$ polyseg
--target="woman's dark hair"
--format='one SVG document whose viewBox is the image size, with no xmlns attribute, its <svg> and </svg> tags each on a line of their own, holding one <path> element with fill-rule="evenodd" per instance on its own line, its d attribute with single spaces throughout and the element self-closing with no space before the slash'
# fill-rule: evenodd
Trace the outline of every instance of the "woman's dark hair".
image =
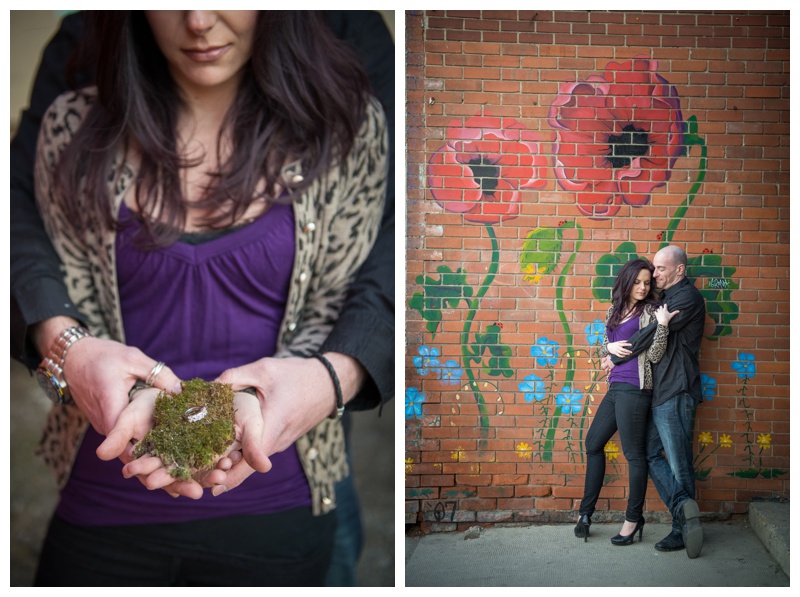
<svg viewBox="0 0 800 597">
<path fill-rule="evenodd" d="M 231 142 L 231 155 L 221 163 L 219 172 L 213 173 L 204 198 L 194 205 L 216 215 L 204 223 L 210 228 L 222 228 L 237 220 L 255 199 L 273 201 L 276 184 L 292 198 L 349 153 L 364 118 L 369 84 L 358 57 L 333 35 L 320 12 L 308 11 L 259 11 L 251 56 L 239 92 L 222 127 Z M 150 242 L 158 246 L 175 241 L 185 225 L 186 213 L 181 186 L 180 169 L 193 165 L 177 154 L 176 125 L 181 98 L 142 11 L 99 11 L 87 13 L 87 40 L 95 60 L 98 97 L 72 141 L 74 149 L 63 152 L 57 175 L 58 189 L 69 197 L 86 196 L 89 204 L 69 200 L 67 216 L 80 225 L 116 226 L 107 179 L 119 147 L 137 149 L 142 158 L 136 176 L 136 202 L 139 214 L 161 213 L 157 221 L 144 220 Z M 296 159 L 302 162 L 303 181 L 282 181 L 281 169 Z M 219 158 L 221 142 L 218 138 L 216 151 Z"/>
<path fill-rule="evenodd" d="M 659 301 L 654 292 L 654 285 L 652 281 L 652 276 L 655 268 L 647 259 L 637 258 L 629 261 L 623 265 L 616 278 L 612 290 L 612 304 L 614 309 L 606 325 L 607 331 L 613 331 L 627 314 L 637 318 L 642 315 L 646 305 L 651 304 L 657 305 Z M 635 282 L 640 273 L 644 269 L 648 270 L 651 274 L 651 283 L 649 291 L 646 297 L 635 305 L 632 315 L 627 311 L 628 299 L 633 288 Z"/>
</svg>

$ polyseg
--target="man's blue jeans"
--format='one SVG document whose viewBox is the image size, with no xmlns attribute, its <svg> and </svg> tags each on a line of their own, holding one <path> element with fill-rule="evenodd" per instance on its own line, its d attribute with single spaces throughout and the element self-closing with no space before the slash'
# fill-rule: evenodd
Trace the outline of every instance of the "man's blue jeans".
<svg viewBox="0 0 800 597">
<path fill-rule="evenodd" d="M 325 586 L 331 587 L 352 586 L 357 586 L 356 570 L 358 561 L 363 545 L 363 531 L 360 508 L 360 503 L 357 493 L 351 464 L 351 472 L 347 477 L 336 483 L 335 488 L 337 507 L 334 511 L 337 518 L 337 526 L 331 563 L 325 579 Z"/>
<path fill-rule="evenodd" d="M 661 498 L 673 516 L 672 528 L 680 531 L 680 508 L 687 499 L 694 499 L 695 489 L 692 443 L 696 402 L 690 394 L 684 392 L 651 409 L 647 440 L 647 449 L 648 471 Z"/>
</svg>

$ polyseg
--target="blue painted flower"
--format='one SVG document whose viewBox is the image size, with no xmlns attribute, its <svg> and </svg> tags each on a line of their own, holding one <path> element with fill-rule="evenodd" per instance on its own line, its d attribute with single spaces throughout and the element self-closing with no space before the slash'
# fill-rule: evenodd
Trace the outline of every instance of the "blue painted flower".
<svg viewBox="0 0 800 597">
<path fill-rule="evenodd" d="M 536 361 L 539 366 L 556 366 L 558 359 L 558 352 L 559 346 L 556 341 L 549 340 L 546 338 L 539 338 L 536 345 L 531 346 L 531 355 L 536 357 Z"/>
<path fill-rule="evenodd" d="M 530 402 L 534 400 L 541 401 L 545 398 L 545 382 L 538 376 L 534 374 L 525 377 L 523 382 L 519 383 L 518 387 L 520 391 L 524 393 L 524 397 L 525 401 Z"/>
<path fill-rule="evenodd" d="M 443 383 L 450 385 L 459 385 L 460 380 L 464 373 L 463 369 L 458 367 L 458 362 L 454 360 L 447 360 L 439 371 L 440 377 Z"/>
<path fill-rule="evenodd" d="M 585 332 L 587 335 L 587 341 L 589 345 L 597 345 L 601 344 L 605 333 L 605 323 L 600 319 L 596 319 L 585 328 Z"/>
<path fill-rule="evenodd" d="M 708 401 L 712 401 L 715 394 L 716 388 L 716 380 L 705 374 L 701 374 L 701 392 L 703 400 Z"/>
<path fill-rule="evenodd" d="M 753 378 L 756 372 L 755 359 L 755 355 L 748 353 L 739 353 L 739 360 L 732 363 L 731 368 L 738 372 L 738 377 L 741 379 Z"/>
<path fill-rule="evenodd" d="M 572 414 L 579 413 L 582 408 L 582 396 L 580 391 L 573 391 L 572 386 L 568 384 L 562 388 L 562 393 L 558 394 L 556 400 L 556 404 L 561 406 L 563 414 Z"/>
<path fill-rule="evenodd" d="M 414 387 L 406 388 L 405 399 L 405 417 L 409 419 L 414 417 L 418 418 L 422 418 L 422 405 L 426 398 L 425 394 Z"/>
<path fill-rule="evenodd" d="M 421 345 L 418 350 L 419 356 L 413 357 L 413 362 L 419 374 L 423 376 L 427 375 L 429 372 L 429 368 L 439 368 L 440 362 L 438 358 L 439 352 L 437 348 L 432 348 L 425 345 Z"/>
</svg>

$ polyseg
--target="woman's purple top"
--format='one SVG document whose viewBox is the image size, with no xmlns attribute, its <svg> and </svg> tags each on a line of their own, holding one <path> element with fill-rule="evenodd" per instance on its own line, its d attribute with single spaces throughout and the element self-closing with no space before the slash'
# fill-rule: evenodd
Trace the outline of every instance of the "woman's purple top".
<svg viewBox="0 0 800 597">
<path fill-rule="evenodd" d="M 609 383 L 620 382 L 628 383 L 640 387 L 639 373 L 638 368 L 638 358 L 634 358 L 622 364 L 615 366 L 610 373 L 609 378 Z M 619 325 L 612 331 L 607 333 L 609 343 L 629 339 L 639 328 L 639 317 L 634 317 Z"/>
<path fill-rule="evenodd" d="M 200 244 L 176 243 L 154 251 L 141 251 L 132 244 L 132 234 L 142 225 L 123 203 L 119 221 L 131 223 L 118 230 L 116 247 L 117 269 L 123 321 L 127 343 L 168 364 L 180 379 L 187 380 L 197 377 L 211 381 L 228 368 L 244 365 L 274 353 L 289 290 L 294 256 L 294 220 L 291 205 L 275 205 L 250 224 Z M 200 501 L 182 497 L 175 499 L 162 490 L 147 491 L 137 478 L 123 479 L 121 461 L 102 462 L 94 453 L 103 438 L 90 427 L 80 448 L 73 471 L 62 493 L 56 513 L 69 522 L 82 525 L 113 525 L 176 522 L 235 515 L 265 514 L 311 504 L 310 489 L 294 446 L 271 457 L 272 469 L 266 474 L 254 473 L 236 489 L 214 498 L 207 489 Z"/>
</svg>

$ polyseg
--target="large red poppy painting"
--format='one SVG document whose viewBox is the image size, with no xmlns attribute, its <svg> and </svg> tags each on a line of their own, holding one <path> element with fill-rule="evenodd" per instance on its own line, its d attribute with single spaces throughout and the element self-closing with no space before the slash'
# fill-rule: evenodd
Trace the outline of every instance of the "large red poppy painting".
<svg viewBox="0 0 800 597">
<path fill-rule="evenodd" d="M 655 60 L 638 57 L 627 62 L 610 62 L 602 75 L 592 75 L 581 81 L 560 83 L 558 95 L 551 104 L 548 121 L 558 134 L 554 148 L 556 177 L 560 188 L 575 193 L 578 207 L 582 214 L 598 219 L 614 216 L 624 204 L 639 207 L 647 204 L 654 189 L 665 185 L 670 178 L 677 159 L 685 154 L 684 137 L 686 126 L 682 116 L 677 90 L 656 72 L 658 64 Z"/>
<path fill-rule="evenodd" d="M 545 184 L 544 174 L 539 172 L 547 167 L 547 160 L 539 152 L 539 142 L 533 133 L 516 121 L 488 116 L 478 116 L 467 119 L 460 127 L 460 121 L 455 121 L 448 127 L 446 144 L 434 153 L 428 165 L 428 186 L 434 199 L 448 212 L 464 214 L 465 220 L 476 223 L 493 224 L 519 216 L 522 191 L 543 188 Z"/>
</svg>

